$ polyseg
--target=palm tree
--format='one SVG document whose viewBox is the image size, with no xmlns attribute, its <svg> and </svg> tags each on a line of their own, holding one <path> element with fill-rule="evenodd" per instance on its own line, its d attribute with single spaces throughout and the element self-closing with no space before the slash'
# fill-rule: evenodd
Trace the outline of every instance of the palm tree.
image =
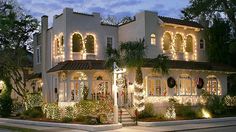
<svg viewBox="0 0 236 132">
<path fill-rule="evenodd" d="M 151 60 L 153 63 L 153 71 L 155 72 L 159 72 L 163 75 L 168 74 L 168 71 L 169 69 L 167 65 L 167 61 L 169 60 L 169 57 L 163 54 L 159 54 L 157 57 Z"/>
<path fill-rule="evenodd" d="M 114 61 L 115 62 L 116 62 L 118 66 L 131 68 L 135 68 L 136 69 L 136 73 L 134 85 L 135 91 L 137 93 L 139 93 L 136 97 L 139 103 L 135 104 L 138 109 L 138 111 L 142 111 L 144 108 L 144 104 L 142 100 L 144 99 L 143 90 L 143 80 L 141 67 L 148 61 L 145 61 L 145 51 L 144 40 L 139 39 L 141 40 L 137 41 L 130 41 L 121 43 L 120 47 L 117 51 L 117 49 L 108 48 L 106 52 L 107 56 L 106 65 L 107 68 L 111 69 Z M 160 54 L 162 55 L 158 55 L 157 58 L 152 59 L 150 60 L 152 65 L 153 65 L 153 70 L 156 72 L 161 72 L 163 75 L 168 73 L 168 69 L 167 64 L 168 57 L 164 55 Z"/>
<path fill-rule="evenodd" d="M 141 67 L 142 67 L 144 63 L 145 51 L 144 40 L 141 40 L 137 41 L 130 41 L 122 43 L 121 44 L 120 49 L 121 53 L 122 63 L 126 66 L 130 68 L 136 68 L 136 75 L 135 80 L 137 84 L 142 85 L 143 81 Z"/>
</svg>

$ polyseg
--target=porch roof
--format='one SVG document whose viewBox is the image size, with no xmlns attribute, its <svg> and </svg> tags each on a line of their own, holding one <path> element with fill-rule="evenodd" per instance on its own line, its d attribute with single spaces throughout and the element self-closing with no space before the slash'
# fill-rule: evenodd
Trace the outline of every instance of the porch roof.
<svg viewBox="0 0 236 132">
<path fill-rule="evenodd" d="M 74 61 L 70 60 L 69 60 L 62 62 L 58 63 L 58 64 L 47 71 L 48 73 L 60 71 L 67 70 L 98 70 L 105 69 L 105 61 L 101 60 L 72 60 Z"/>
<path fill-rule="evenodd" d="M 236 69 L 228 65 L 223 64 L 219 64 L 207 62 L 202 62 L 188 61 L 174 60 L 171 60 L 167 61 L 167 66 L 171 69 L 181 69 L 198 70 L 215 71 L 220 71 L 225 72 L 236 73 Z M 147 63 L 145 63 L 144 67 L 152 67 L 154 63 L 152 60 L 147 60 Z"/>
<path fill-rule="evenodd" d="M 167 66 L 171 69 L 181 69 L 196 70 L 215 71 L 219 71 L 232 73 L 236 73 L 236 69 L 228 65 L 222 64 L 215 64 L 207 62 L 202 62 L 186 61 L 174 60 L 171 60 L 167 61 Z M 59 63 L 55 66 L 47 71 L 48 73 L 60 71 L 69 70 L 102 70 L 106 69 L 105 66 L 105 61 L 103 60 L 66 60 L 68 61 L 61 62 Z M 152 68 L 154 64 L 153 60 L 147 59 L 146 62 L 143 67 Z"/>
</svg>

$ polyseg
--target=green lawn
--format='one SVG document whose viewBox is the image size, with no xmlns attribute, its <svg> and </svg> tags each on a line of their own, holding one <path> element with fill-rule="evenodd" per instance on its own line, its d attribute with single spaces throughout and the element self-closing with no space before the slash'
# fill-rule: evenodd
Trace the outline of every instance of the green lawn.
<svg viewBox="0 0 236 132">
<path fill-rule="evenodd" d="M 24 128 L 15 127 L 9 126 L 0 125 L 0 129 L 3 129 L 17 132 L 37 132 L 37 130 L 30 129 Z"/>
</svg>

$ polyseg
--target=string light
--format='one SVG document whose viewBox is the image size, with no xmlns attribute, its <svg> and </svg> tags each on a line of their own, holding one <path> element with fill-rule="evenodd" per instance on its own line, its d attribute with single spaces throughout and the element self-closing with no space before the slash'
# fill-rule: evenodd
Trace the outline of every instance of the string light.
<svg viewBox="0 0 236 132">
<path fill-rule="evenodd" d="M 182 52 L 183 50 L 184 55 L 184 59 L 187 61 L 191 60 L 195 60 L 196 62 L 197 58 L 197 44 L 195 35 L 191 34 L 189 34 L 185 35 L 184 33 L 180 32 L 176 32 L 174 33 L 170 31 L 166 31 L 163 33 L 163 37 L 161 39 L 162 45 L 161 43 L 163 53 L 167 53 L 165 52 L 169 51 L 164 49 L 164 43 L 165 45 L 164 41 L 165 41 L 164 39 L 167 34 L 169 34 L 171 37 L 171 41 L 170 45 L 169 50 L 171 54 L 172 59 L 177 60 L 177 54 L 178 56 L 176 49 L 176 37 L 178 34 L 181 35 L 181 36 L 183 40 L 181 48 Z M 190 36 L 192 37 L 193 45 L 192 44 L 193 48 L 193 56 L 192 54 L 191 58 L 189 52 L 186 51 L 187 43 L 187 37 Z"/>
</svg>

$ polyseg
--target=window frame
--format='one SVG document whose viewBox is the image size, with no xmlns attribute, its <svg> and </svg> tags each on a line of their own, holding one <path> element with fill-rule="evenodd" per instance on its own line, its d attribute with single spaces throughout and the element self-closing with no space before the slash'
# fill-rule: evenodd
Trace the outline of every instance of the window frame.
<svg viewBox="0 0 236 132">
<path fill-rule="evenodd" d="M 177 89 L 176 94 L 178 96 L 197 96 L 197 89 L 194 85 L 193 80 L 194 80 L 190 75 L 186 74 L 183 74 L 179 76 L 178 79 L 178 84 L 176 88 Z M 184 92 L 182 95 L 181 90 L 182 89 L 181 85 L 182 87 L 181 80 L 182 79 L 190 81 L 190 93 L 191 94 L 187 93 L 187 87 L 183 87 Z"/>
<path fill-rule="evenodd" d="M 157 46 L 156 39 L 156 34 L 154 33 L 153 32 L 150 36 L 150 44 L 155 46 L 156 44 Z M 152 43 L 153 42 L 155 43 Z"/>
<path fill-rule="evenodd" d="M 205 50 L 205 40 L 204 39 L 200 39 L 199 42 L 199 49 L 201 50 Z M 201 48 L 201 40 L 203 43 L 203 48 Z"/>
<path fill-rule="evenodd" d="M 163 81 L 164 81 L 162 77 L 154 76 L 150 76 L 148 77 L 147 78 L 147 95 L 151 97 L 152 96 L 168 96 L 168 89 L 164 84 L 163 86 Z M 153 88 L 154 92 L 153 90 L 154 94 L 152 94 L 154 95 L 150 94 L 151 89 L 150 91 L 151 87 L 151 83 L 149 82 L 154 81 L 154 87 L 153 85 L 154 90 Z M 159 93 L 161 94 L 157 93 L 157 88 L 158 90 L 157 85 L 157 81 L 160 81 L 160 85 L 159 87 L 161 88 L 159 88 L 161 92 Z"/>
<path fill-rule="evenodd" d="M 106 36 L 106 48 L 108 48 L 108 38 L 111 38 L 112 42 L 111 40 L 112 44 L 111 42 L 111 47 L 113 50 L 114 46 L 114 37 L 112 36 Z"/>
</svg>

